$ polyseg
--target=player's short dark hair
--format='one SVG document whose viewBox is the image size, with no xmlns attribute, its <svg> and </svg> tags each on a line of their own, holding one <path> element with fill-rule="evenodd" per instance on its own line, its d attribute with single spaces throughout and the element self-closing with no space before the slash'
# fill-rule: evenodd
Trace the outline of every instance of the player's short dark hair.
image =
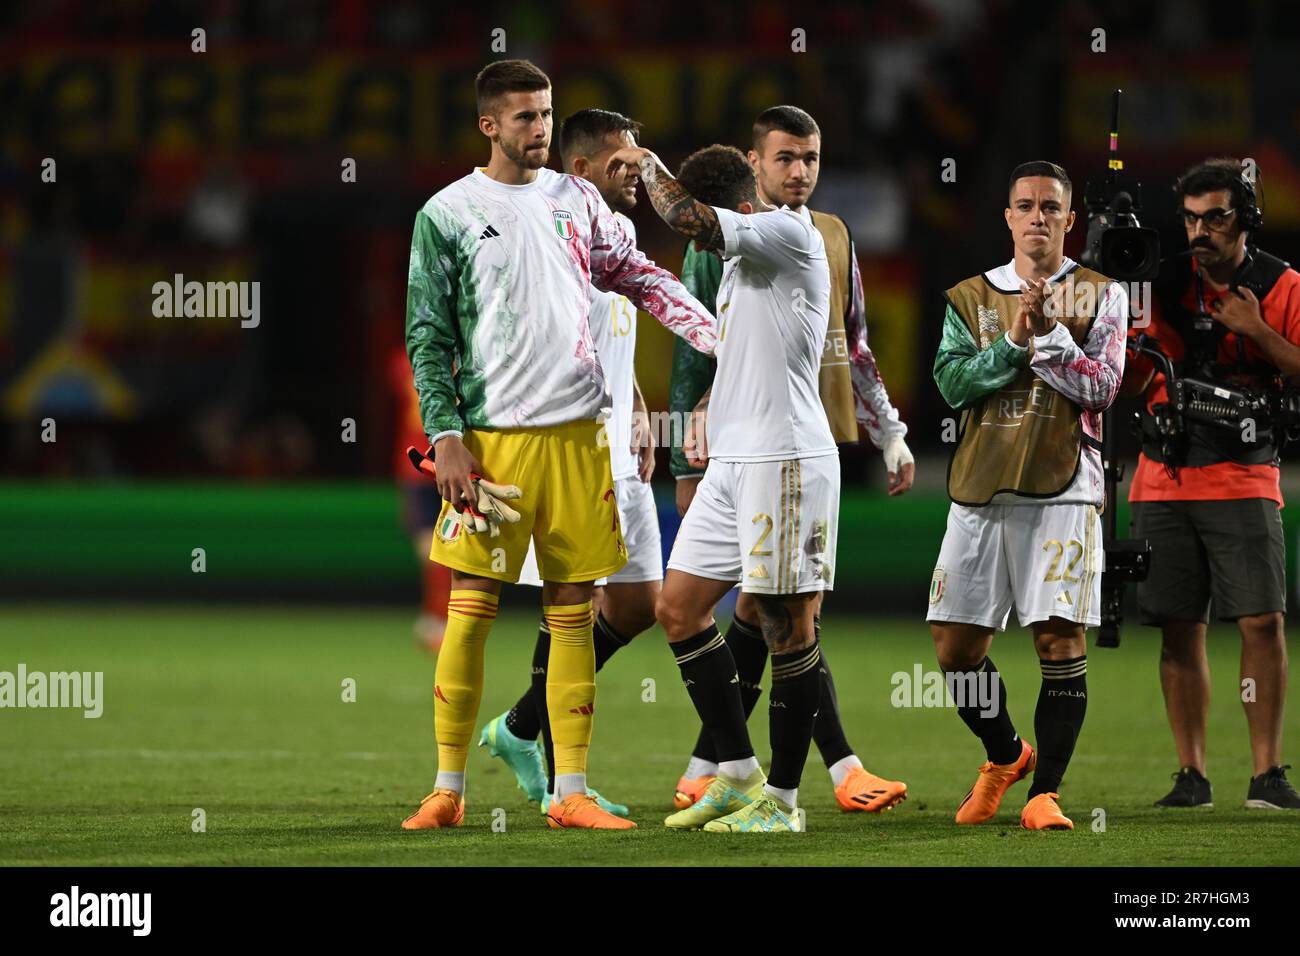
<svg viewBox="0 0 1300 956">
<path fill-rule="evenodd" d="M 551 88 L 551 83 L 548 76 L 530 61 L 522 59 L 498 60 L 488 65 L 476 76 L 475 87 L 479 115 L 496 115 L 502 96 L 513 92 L 531 92 Z"/>
<path fill-rule="evenodd" d="M 1216 157 L 1197 164 L 1188 169 L 1175 183 L 1174 191 L 1179 200 L 1187 196 L 1199 196 L 1211 191 L 1226 190 L 1231 192 L 1233 209 L 1245 209 L 1252 201 L 1243 179 L 1243 169 L 1241 161 L 1232 157 Z"/>
<path fill-rule="evenodd" d="M 1010 176 L 1008 184 L 1008 196 L 1010 197 L 1014 192 L 1016 182 L 1022 178 L 1037 177 L 1051 178 L 1060 182 L 1067 197 L 1072 194 L 1072 184 L 1065 170 L 1060 165 L 1047 161 L 1029 161 L 1021 164 L 1014 168 Z"/>
<path fill-rule="evenodd" d="M 734 210 L 743 202 L 757 203 L 757 186 L 751 166 L 743 153 L 734 147 L 715 144 L 696 151 L 685 159 L 679 170 L 677 179 L 692 197 L 707 205 Z"/>
<path fill-rule="evenodd" d="M 787 105 L 779 105 L 763 110 L 755 120 L 752 129 L 752 143 L 755 150 L 760 150 L 762 142 L 768 133 L 775 130 L 799 137 L 820 136 L 820 129 L 811 115 L 798 107 Z"/>
<path fill-rule="evenodd" d="M 605 149 L 605 139 L 610 134 L 631 132 L 634 138 L 640 134 L 641 124 L 618 112 L 594 108 L 587 108 L 571 114 L 561 122 L 558 136 L 560 153 L 563 163 L 567 166 L 570 160 L 578 156 L 592 156 Z"/>
</svg>

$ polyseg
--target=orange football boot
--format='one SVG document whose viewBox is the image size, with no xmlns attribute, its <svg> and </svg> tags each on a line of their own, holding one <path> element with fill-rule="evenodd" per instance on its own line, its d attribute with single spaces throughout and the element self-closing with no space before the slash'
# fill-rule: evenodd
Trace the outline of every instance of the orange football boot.
<svg viewBox="0 0 1300 956">
<path fill-rule="evenodd" d="M 403 829 L 414 830 L 461 826 L 464 815 L 464 801 L 462 795 L 451 789 L 436 789 L 421 801 L 419 809 L 404 820 L 401 825 Z"/>
<path fill-rule="evenodd" d="M 1036 768 L 1036 755 L 1029 743 L 1022 738 L 1022 751 L 1018 760 L 1011 764 L 997 765 L 987 760 L 979 770 L 980 776 L 959 807 L 955 819 L 958 824 L 979 824 L 990 820 L 996 813 L 1002 798 L 1011 785 L 1022 779 Z"/>
<path fill-rule="evenodd" d="M 559 801 L 552 801 L 547 812 L 547 822 L 551 828 L 619 829 L 634 829 L 637 825 L 630 820 L 618 817 L 600 808 L 595 797 L 587 793 L 574 793 Z"/>
<path fill-rule="evenodd" d="M 891 809 L 906 798 L 907 786 L 903 782 L 886 780 L 860 767 L 853 767 L 842 783 L 835 788 L 835 798 L 844 812 L 859 811 L 875 813 Z"/>
<path fill-rule="evenodd" d="M 1057 802 L 1059 796 L 1055 793 L 1041 793 L 1029 800 L 1021 814 L 1021 827 L 1030 830 L 1056 829 L 1061 830 L 1070 830 L 1074 828 L 1072 821 L 1063 814 Z"/>
<path fill-rule="evenodd" d="M 674 806 L 679 810 L 687 809 L 695 804 L 716 778 L 716 775 L 693 778 L 688 778 L 683 775 L 678 781 L 673 800 Z"/>
</svg>

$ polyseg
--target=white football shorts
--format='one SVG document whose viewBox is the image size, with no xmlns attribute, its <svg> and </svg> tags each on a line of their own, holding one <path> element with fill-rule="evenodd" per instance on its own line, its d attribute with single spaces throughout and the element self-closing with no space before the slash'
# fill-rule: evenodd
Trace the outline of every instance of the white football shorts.
<svg viewBox="0 0 1300 956">
<path fill-rule="evenodd" d="M 740 583 L 745 593 L 790 594 L 829 590 L 833 587 L 840 491 L 840 469 L 838 453 L 811 458 L 756 462 L 711 461 L 680 527 L 667 567 L 706 578 Z"/>
<path fill-rule="evenodd" d="M 1022 628 L 1055 616 L 1090 627 L 1100 624 L 1101 581 L 1104 559 L 1100 516 L 1094 505 L 1078 504 L 991 505 L 975 508 L 952 504 L 940 553 L 931 580 L 927 621 L 968 623 L 1004 631 L 1013 603 Z"/>
<path fill-rule="evenodd" d="M 651 485 L 635 477 L 615 480 L 616 499 L 622 533 L 628 556 L 627 564 L 608 578 L 595 581 L 599 587 L 609 583 L 638 583 L 662 580 L 664 575 L 662 549 L 657 509 Z M 519 584 L 541 587 L 534 547 L 531 541 L 520 573 Z"/>
</svg>

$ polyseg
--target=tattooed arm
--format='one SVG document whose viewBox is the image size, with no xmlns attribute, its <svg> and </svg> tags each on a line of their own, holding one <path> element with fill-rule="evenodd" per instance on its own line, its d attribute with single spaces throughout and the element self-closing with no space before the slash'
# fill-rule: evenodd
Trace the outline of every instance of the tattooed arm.
<svg viewBox="0 0 1300 956">
<path fill-rule="evenodd" d="M 622 165 L 636 165 L 652 205 L 664 221 L 678 233 L 693 240 L 700 249 L 722 250 L 724 242 L 723 232 L 714 209 L 694 199 L 671 174 L 652 151 L 639 147 L 629 147 L 618 150 L 610 157 L 606 169 L 607 175 L 614 175 Z"/>
</svg>

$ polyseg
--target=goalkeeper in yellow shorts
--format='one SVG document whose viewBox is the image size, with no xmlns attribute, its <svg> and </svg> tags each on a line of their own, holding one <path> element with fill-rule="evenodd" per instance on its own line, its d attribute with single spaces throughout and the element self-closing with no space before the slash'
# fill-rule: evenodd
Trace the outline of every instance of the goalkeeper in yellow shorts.
<svg viewBox="0 0 1300 956">
<path fill-rule="evenodd" d="M 552 637 L 545 696 L 555 750 L 555 796 L 546 815 L 550 826 L 624 830 L 635 825 L 602 809 L 587 791 L 585 771 L 595 703 L 592 584 L 626 564 L 608 448 L 599 440 L 601 414 L 610 407 L 610 395 L 589 328 L 590 287 L 621 294 L 700 351 L 713 351 L 713 318 L 676 278 L 641 255 L 593 184 L 545 169 L 552 131 L 551 85 L 544 72 L 525 60 L 502 60 L 489 65 L 476 79 L 480 131 L 491 141 L 491 160 L 434 195 L 416 216 L 409 271 L 406 338 L 425 431 L 433 447 L 439 490 L 444 500 L 429 557 L 453 571 L 448 620 L 433 687 L 439 765 L 433 790 L 401 825 L 408 830 L 459 826 L 463 820 L 467 752 L 482 693 L 485 640 L 495 618 L 502 582 L 517 582 L 531 538 L 543 583 L 543 613 Z"/>
</svg>

